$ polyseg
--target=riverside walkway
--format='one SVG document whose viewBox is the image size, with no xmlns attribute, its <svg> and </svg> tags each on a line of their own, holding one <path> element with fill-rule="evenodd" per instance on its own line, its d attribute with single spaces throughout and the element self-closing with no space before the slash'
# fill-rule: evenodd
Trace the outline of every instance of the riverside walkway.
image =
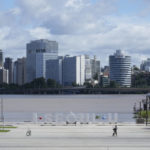
<svg viewBox="0 0 150 150">
<path fill-rule="evenodd" d="M 5 133 L 0 133 L 0 150 L 149 150 L 150 146 L 150 127 L 132 125 L 118 126 L 118 136 L 116 137 L 112 137 L 112 130 L 113 126 L 111 125 L 99 126 L 94 125 L 80 126 L 82 125 L 76 126 L 44 126 L 29 124 L 24 124 L 20 125 L 17 125 L 17 129 L 11 129 L 11 132 Z M 32 132 L 32 136 L 26 136 L 26 132 L 28 128 L 30 128 Z"/>
</svg>

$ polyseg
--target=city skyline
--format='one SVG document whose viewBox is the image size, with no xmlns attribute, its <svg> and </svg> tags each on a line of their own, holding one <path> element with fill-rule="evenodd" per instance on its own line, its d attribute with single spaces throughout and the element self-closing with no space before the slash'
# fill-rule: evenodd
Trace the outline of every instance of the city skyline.
<svg viewBox="0 0 150 150">
<path fill-rule="evenodd" d="M 103 66 L 108 64 L 108 60 L 109 54 L 111 54 L 117 49 L 121 49 L 125 51 L 127 55 L 131 54 L 133 64 L 140 64 L 142 60 L 149 57 L 149 44 L 150 40 L 149 27 L 149 1 L 147 0 L 75 0 L 32 0 L 34 1 L 26 0 L 10 0 L 12 1 L 4 0 L 0 0 L 0 19 L 2 20 L 0 24 L 0 34 L 1 32 L 0 41 L 1 45 L 0 49 L 4 49 L 6 57 L 12 57 L 15 59 L 25 56 L 25 46 L 29 41 L 44 38 L 44 39 L 55 40 L 60 43 L 60 55 L 70 54 L 71 55 L 80 55 L 84 54 L 93 55 L 97 55 L 101 61 Z M 106 57 L 108 59 L 103 59 Z"/>
<path fill-rule="evenodd" d="M 10 84 L 23 85 L 26 83 L 30 83 L 36 79 L 40 79 L 41 78 L 46 79 L 47 82 L 51 79 L 63 86 L 82 85 L 87 81 L 89 82 L 95 80 L 98 82 L 100 81 L 100 61 L 96 59 L 96 56 L 93 57 L 95 58 L 91 58 L 87 55 L 74 56 L 72 57 L 68 55 L 64 56 L 58 56 L 59 52 L 59 43 L 56 41 L 52 41 L 45 39 L 39 39 L 41 40 L 30 41 L 32 42 L 26 44 L 26 57 L 17 59 L 17 61 L 13 62 L 12 58 L 8 58 L 10 57 L 5 58 L 4 67 L 3 64 L 3 52 L 1 49 L 1 60 L 0 58 L 1 66 L 0 70 L 1 72 L 1 78 L 0 83 L 6 83 Z M 5 78 L 6 75 L 9 78 Z"/>
<path fill-rule="evenodd" d="M 101 63 L 101 68 L 105 68 L 105 67 L 109 66 L 109 57 L 113 54 L 114 54 L 115 51 L 120 51 L 124 54 L 122 55 L 127 55 L 127 54 L 124 50 L 120 49 L 116 49 L 110 54 L 108 54 L 108 58 L 104 57 L 107 59 L 108 59 L 108 60 L 107 64 L 103 64 L 103 62 L 99 59 L 100 58 L 96 56 L 98 55 L 88 55 L 87 53 L 81 54 L 83 53 L 75 55 L 67 54 L 62 55 L 58 54 L 58 57 L 67 57 L 65 56 L 73 57 L 82 56 L 82 55 L 86 57 L 86 56 L 89 57 L 89 56 L 94 58 L 95 56 Z M 1 61 L 2 59 L 2 64 L 6 63 L 5 62 L 5 59 L 12 59 L 13 62 L 17 61 L 18 59 L 27 58 L 27 52 L 26 53 L 27 49 L 27 45 L 30 43 L 35 42 L 33 41 L 35 40 L 33 40 L 29 41 L 27 44 L 26 42 L 26 47 L 25 52 L 26 54 L 21 56 L 22 57 L 16 57 L 14 60 L 14 58 L 10 56 L 6 56 L 5 53 L 6 52 L 2 49 L 0 49 L 0 50 L 2 54 L 3 55 Z M 131 63 L 132 67 L 137 66 L 135 67 L 141 68 L 141 65 L 145 62 L 150 59 L 149 57 L 144 58 L 146 59 L 142 59 L 141 63 L 140 61 L 138 65 L 136 64 L 132 64 L 132 59 L 131 59 Z M 52 40 L 52 41 L 48 39 L 36 39 L 35 41 L 44 41 L 47 40 L 45 41 L 56 42 L 58 44 L 60 44 L 56 41 Z M 133 57 L 129 54 L 128 56 L 130 56 L 132 58 Z"/>
</svg>

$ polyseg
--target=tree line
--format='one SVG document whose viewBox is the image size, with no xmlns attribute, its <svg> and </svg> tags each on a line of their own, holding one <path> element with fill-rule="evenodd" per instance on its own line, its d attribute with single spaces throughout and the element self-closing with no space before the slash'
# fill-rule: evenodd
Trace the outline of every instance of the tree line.
<svg viewBox="0 0 150 150">
<path fill-rule="evenodd" d="M 0 88 L 9 89 L 19 89 L 17 88 L 26 89 L 36 89 L 51 88 L 60 88 L 63 86 L 61 85 L 54 80 L 53 79 L 49 79 L 47 80 L 42 77 L 40 78 L 34 79 L 32 82 L 24 84 L 25 85 L 10 84 L 4 83 L 0 84 Z"/>
<path fill-rule="evenodd" d="M 40 78 L 34 79 L 32 82 L 24 84 L 25 85 L 9 84 L 4 83 L 0 84 L 0 88 L 7 89 L 35 89 L 52 88 L 62 88 L 63 86 L 54 80 L 53 79 L 49 79 L 47 80 L 42 77 Z M 150 86 L 150 73 L 141 72 L 141 73 L 136 74 L 132 75 L 132 86 L 130 87 L 135 88 L 149 88 Z M 94 84 L 91 82 L 87 81 L 84 83 L 84 87 L 87 88 L 118 88 L 120 87 L 118 83 L 114 81 L 110 81 L 109 85 L 107 87 L 103 87 L 102 84 L 98 83 L 99 84 Z M 81 85 L 79 85 L 74 82 L 72 83 L 72 87 L 78 87 Z"/>
</svg>

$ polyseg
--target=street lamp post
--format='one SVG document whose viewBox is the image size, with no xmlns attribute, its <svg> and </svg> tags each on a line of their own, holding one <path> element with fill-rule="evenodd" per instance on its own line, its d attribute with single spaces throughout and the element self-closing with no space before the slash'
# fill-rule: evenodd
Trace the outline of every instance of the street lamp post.
<svg viewBox="0 0 150 150">
<path fill-rule="evenodd" d="M 1 104 L 0 102 L 1 106 L 1 122 L 3 123 L 2 127 L 3 125 L 3 130 L 4 128 L 4 119 L 3 106 L 3 98 L 1 98 Z"/>
<path fill-rule="evenodd" d="M 141 115 L 142 107 L 141 105 L 142 105 L 140 101 L 140 117 L 141 119 Z"/>
<path fill-rule="evenodd" d="M 148 112 L 148 106 L 149 96 L 147 96 L 146 99 L 146 127 L 148 124 L 148 117 L 149 119 Z"/>
</svg>

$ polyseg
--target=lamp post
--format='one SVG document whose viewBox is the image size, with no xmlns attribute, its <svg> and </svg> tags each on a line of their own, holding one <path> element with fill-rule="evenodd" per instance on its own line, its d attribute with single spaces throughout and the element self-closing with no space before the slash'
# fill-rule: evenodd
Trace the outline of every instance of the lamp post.
<svg viewBox="0 0 150 150">
<path fill-rule="evenodd" d="M 149 115 L 148 116 L 149 111 L 147 110 L 149 110 L 148 106 L 148 102 L 150 98 L 148 95 L 146 98 L 146 127 L 148 125 L 148 121 Z"/>
<path fill-rule="evenodd" d="M 1 98 L 1 103 L 0 101 L 1 107 L 1 122 L 3 123 L 2 127 L 3 125 L 3 130 L 4 128 L 4 119 L 3 106 L 3 98 Z"/>
<path fill-rule="evenodd" d="M 140 114 L 140 119 L 141 117 L 142 105 L 141 107 L 142 103 L 141 105 L 142 102 L 140 100 L 140 110 L 139 108 Z"/>
</svg>

